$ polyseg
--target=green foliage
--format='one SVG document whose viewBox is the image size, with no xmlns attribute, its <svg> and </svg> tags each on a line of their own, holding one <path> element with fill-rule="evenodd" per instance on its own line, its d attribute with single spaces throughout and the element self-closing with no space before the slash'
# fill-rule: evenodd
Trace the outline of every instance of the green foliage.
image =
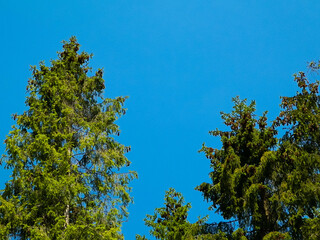
<svg viewBox="0 0 320 240">
<path fill-rule="evenodd" d="M 269 233 L 265 236 L 264 236 L 263 240 L 290 240 L 291 238 L 289 234 L 290 233 L 271 232 Z"/>
<path fill-rule="evenodd" d="M 144 236 L 142 236 L 138 234 L 136 236 L 136 240 L 146 240 L 148 239 Z"/>
<path fill-rule="evenodd" d="M 257 119 L 254 114 L 255 110 L 255 103 L 246 104 L 246 100 L 240 101 L 239 97 L 232 100 L 235 102 L 234 110 L 229 114 L 223 113 L 221 114 L 225 124 L 231 128 L 231 131 L 223 131 L 217 130 L 210 132 L 213 136 L 220 136 L 222 143 L 222 149 L 218 150 L 205 146 L 201 149 L 211 161 L 211 165 L 214 170 L 210 175 L 212 183 L 203 183 L 197 189 L 203 192 L 205 198 L 213 203 L 212 207 L 217 208 L 217 210 L 226 219 L 234 218 L 238 220 L 240 227 L 251 232 L 250 226 L 254 226 L 253 232 L 258 230 L 264 233 L 269 231 L 275 223 L 269 205 L 268 198 L 272 196 L 268 182 L 263 181 L 263 172 L 268 170 L 268 165 L 263 164 L 263 160 L 271 158 L 272 153 L 272 149 L 276 146 L 277 140 L 275 136 L 278 132 L 272 127 L 268 127 L 266 113 L 261 117 Z M 259 238 L 256 234 L 254 238 Z"/>
<path fill-rule="evenodd" d="M 131 163 L 124 155 L 129 149 L 116 141 L 113 136 L 119 135 L 119 128 L 114 122 L 126 112 L 123 106 L 126 97 L 111 99 L 102 97 L 104 87 L 103 72 L 100 68 L 92 77 L 87 75 L 91 70 L 88 64 L 92 56 L 84 52 L 78 54 L 79 46 L 74 36 L 69 42 L 65 42 L 57 60 L 53 60 L 49 68 L 41 61 L 39 68 L 32 67 L 32 78 L 28 81 L 26 105 L 28 109 L 22 114 L 13 116 L 16 123 L 6 140 L 6 154 L 1 161 L 7 169 L 12 169 L 12 174 L 0 196 L 0 239 L 7 239 L 14 236 L 22 239 L 123 239 L 120 229 L 122 220 L 127 214 L 126 207 L 132 200 L 129 194 L 128 182 L 137 176 L 134 172 L 125 173 L 119 170 Z"/>
<path fill-rule="evenodd" d="M 144 220 L 146 225 L 151 228 L 150 233 L 153 236 L 157 239 L 165 239 L 169 240 L 184 239 L 193 239 L 193 237 L 199 235 L 201 231 L 201 224 L 204 223 L 205 219 L 199 219 L 196 223 L 192 224 L 187 220 L 188 212 L 191 207 L 191 203 L 184 204 L 184 199 L 181 193 L 176 192 L 174 189 L 170 188 L 165 195 L 165 207 L 160 208 L 156 208 L 154 215 L 147 215 L 146 219 Z M 136 240 L 142 240 L 147 238 L 137 235 Z M 198 238 L 201 239 L 208 239 L 206 238 Z"/>
<path fill-rule="evenodd" d="M 212 202 L 212 208 L 216 208 L 219 213 L 226 219 L 236 219 L 239 227 L 245 230 L 247 239 L 318 239 L 319 225 L 320 183 L 319 179 L 320 161 L 320 111 L 319 82 L 309 83 L 302 71 L 301 72 L 294 77 L 301 91 L 292 97 L 282 97 L 282 110 L 279 116 L 269 128 L 267 124 L 266 112 L 259 119 L 255 115 L 255 102 L 247 105 L 245 100 L 241 101 L 237 98 L 233 99 L 235 105 L 233 111 L 229 114 L 222 113 L 222 118 L 226 126 L 230 126 L 230 131 L 223 131 L 217 130 L 210 132 L 213 136 L 221 136 L 222 148 L 217 150 L 203 145 L 201 150 L 211 162 L 213 170 L 210 174 L 212 182 L 201 184 L 197 189 L 202 192 L 206 200 Z M 285 127 L 285 133 L 283 138 L 277 140 L 277 127 Z M 313 68 L 319 68 L 319 65 L 313 65 Z M 233 231 L 229 229 L 229 234 Z"/>
<path fill-rule="evenodd" d="M 272 170 L 281 173 L 273 178 L 277 185 L 279 193 L 276 200 L 274 196 L 274 201 L 279 206 L 277 210 L 281 212 L 279 219 L 288 230 L 294 239 L 313 239 L 310 237 L 318 233 L 308 233 L 307 229 L 319 229 L 320 186 L 320 177 L 319 173 L 320 167 L 320 109 L 319 82 L 309 83 L 304 73 L 295 74 L 295 80 L 301 89 L 294 97 L 282 97 L 282 111 L 276 121 L 277 125 L 285 126 L 287 131 L 281 142 L 280 146 L 277 152 L 277 162 Z M 311 70 L 315 69 L 315 65 L 311 66 Z"/>
</svg>

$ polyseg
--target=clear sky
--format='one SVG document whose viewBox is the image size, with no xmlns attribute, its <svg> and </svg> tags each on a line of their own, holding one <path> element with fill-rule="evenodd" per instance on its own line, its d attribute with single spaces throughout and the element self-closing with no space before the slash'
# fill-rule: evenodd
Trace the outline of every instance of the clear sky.
<svg viewBox="0 0 320 240">
<path fill-rule="evenodd" d="M 144 226 L 143 218 L 162 205 L 165 192 L 170 186 L 183 193 L 187 202 L 191 202 L 193 207 L 190 213 L 190 221 L 195 221 L 198 216 L 210 215 L 209 223 L 217 220 L 218 216 L 207 210 L 208 205 L 194 188 L 204 181 L 209 181 L 209 161 L 198 151 L 204 142 L 213 147 L 220 147 L 219 140 L 209 136 L 208 131 L 223 126 L 219 115 L 220 111 L 229 112 L 232 106 L 231 97 L 238 96 L 257 101 L 258 114 L 268 109 L 271 119 L 279 113 L 280 96 L 294 95 L 296 89 L 292 74 L 306 69 L 307 62 L 320 59 L 320 0 L 258 0 L 247 1 L 232 0 L 100 0 L 10 1 L 0 0 L 1 52 L 0 67 L 1 73 L 0 104 L 1 110 L 0 127 L 0 152 L 4 153 L 3 141 L 10 130 L 13 121 L 10 116 L 14 113 L 22 113 L 25 109 L 25 87 L 30 76 L 29 65 L 36 65 L 43 59 L 48 65 L 50 60 L 57 58 L 56 52 L 61 50 L 61 41 L 69 39 L 73 34 L 77 37 L 83 50 L 94 54 L 92 65 L 94 69 L 104 67 L 107 97 L 130 96 L 126 104 L 128 112 L 118 123 L 123 131 L 118 141 L 133 148 L 127 156 L 132 162 L 131 169 L 138 172 L 140 178 L 131 184 L 135 203 L 129 209 L 130 217 L 123 227 L 125 238 L 131 240 L 137 233 L 148 235 L 149 229 Z M 0 167 L 0 188 L 4 187 L 10 173 Z"/>
</svg>

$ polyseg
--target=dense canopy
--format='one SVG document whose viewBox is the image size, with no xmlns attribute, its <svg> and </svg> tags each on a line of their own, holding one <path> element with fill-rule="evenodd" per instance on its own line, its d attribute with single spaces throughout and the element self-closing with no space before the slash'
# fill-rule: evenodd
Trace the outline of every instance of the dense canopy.
<svg viewBox="0 0 320 240">
<path fill-rule="evenodd" d="M 26 105 L 28 109 L 22 114 L 13 116 L 16 123 L 5 141 L 7 154 L 1 159 L 6 168 L 12 169 L 12 174 L 0 196 L 0 239 L 6 239 L 13 236 L 22 239 L 122 239 L 120 228 L 123 217 L 127 215 L 126 207 L 131 201 L 128 184 L 131 179 L 135 177 L 135 173 L 120 171 L 122 167 L 128 166 L 131 162 L 123 155 L 130 149 L 115 141 L 114 136 L 119 134 L 119 128 L 115 123 L 116 119 L 126 112 L 122 106 L 126 98 L 121 96 L 115 99 L 104 98 L 102 94 L 105 87 L 103 78 L 103 71 L 100 69 L 91 76 L 87 76 L 91 71 L 89 61 L 92 56 L 84 52 L 79 53 L 79 45 L 73 36 L 69 42 L 64 42 L 63 49 L 59 54 L 57 60 L 51 61 L 51 66 L 46 66 L 42 61 L 38 68 L 32 66 L 32 78 L 28 81 Z"/>
</svg>

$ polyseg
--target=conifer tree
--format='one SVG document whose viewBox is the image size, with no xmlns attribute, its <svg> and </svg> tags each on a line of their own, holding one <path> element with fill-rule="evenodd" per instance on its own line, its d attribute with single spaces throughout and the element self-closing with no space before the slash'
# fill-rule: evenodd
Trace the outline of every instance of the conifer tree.
<svg viewBox="0 0 320 240">
<path fill-rule="evenodd" d="M 205 222 L 206 218 L 200 219 L 195 223 L 190 223 L 187 218 L 188 216 L 188 212 L 191 207 L 191 203 L 184 203 L 184 198 L 181 193 L 177 192 L 174 188 L 170 188 L 165 194 L 165 198 L 164 207 L 158 208 L 155 209 L 155 213 L 153 215 L 149 215 L 144 219 L 146 226 L 150 227 L 150 234 L 157 239 L 173 240 L 180 239 L 193 239 L 200 234 L 201 230 L 201 225 Z M 146 240 L 147 238 L 143 236 L 137 235 L 136 238 L 138 240 Z"/>
<path fill-rule="evenodd" d="M 22 114 L 13 116 L 16 124 L 5 140 L 6 148 L 6 154 L 2 157 L 1 164 L 12 171 L 11 177 L 0 194 L 0 239 L 7 239 L 14 238 L 24 239 L 122 239 L 121 228 L 121 222 L 127 215 L 126 207 L 132 200 L 129 194 L 130 189 L 128 183 L 137 175 L 133 172 L 124 172 L 122 168 L 129 165 L 130 161 L 123 155 L 131 149 L 119 143 L 113 138 L 121 132 L 115 122 L 125 111 L 123 105 L 126 97 L 119 97 L 112 99 L 103 97 L 104 84 L 102 68 L 88 76 L 91 71 L 89 60 L 93 56 L 84 52 L 79 53 L 79 44 L 74 36 L 68 42 L 64 42 L 63 49 L 58 55 L 58 60 L 51 60 L 51 66 L 46 66 L 42 61 L 38 67 L 32 67 L 32 78 L 28 81 L 26 102 L 27 110 Z"/>
<path fill-rule="evenodd" d="M 228 131 L 211 131 L 212 135 L 221 137 L 222 149 L 216 149 L 204 146 L 202 150 L 210 160 L 213 170 L 210 174 L 211 183 L 203 183 L 197 189 L 203 193 L 205 199 L 212 203 L 212 207 L 226 219 L 238 224 L 230 225 L 226 233 L 230 236 L 236 228 L 244 229 L 246 239 L 260 240 L 275 239 L 319 239 L 320 221 L 319 209 L 320 205 L 320 109 L 319 82 L 309 83 L 304 73 L 295 74 L 295 80 L 301 90 L 294 97 L 282 97 L 282 110 L 279 116 L 269 128 L 267 124 L 267 119 L 265 114 L 257 120 L 255 116 L 254 102 L 248 105 L 236 98 L 234 110 L 229 114 L 222 113 L 223 122 L 232 129 Z M 285 132 L 283 137 L 276 139 L 277 127 L 284 128 Z M 320 66 L 312 62 L 311 68 L 316 69 Z"/>
<path fill-rule="evenodd" d="M 276 121 L 277 126 L 282 126 L 286 128 L 286 132 L 284 136 L 281 140 L 279 149 L 277 152 L 277 162 L 273 166 L 273 171 L 280 173 L 274 177 L 274 181 L 279 185 L 279 196 L 278 203 L 281 214 L 279 218 L 282 223 L 282 228 L 289 232 L 293 239 L 320 239 L 320 108 L 319 81 L 309 82 L 304 72 L 300 72 L 294 76 L 300 90 L 294 97 L 283 97 L 281 105 L 282 110 Z M 311 72 L 317 71 L 320 66 L 320 62 L 316 63 L 312 62 L 310 65 Z"/>
<path fill-rule="evenodd" d="M 275 221 L 268 199 L 273 195 L 268 190 L 267 181 L 266 183 L 260 178 L 260 174 L 263 160 L 276 145 L 277 141 L 275 134 L 277 133 L 273 127 L 267 127 L 267 121 L 266 112 L 258 120 L 255 115 L 255 103 L 253 100 L 248 106 L 245 99 L 242 101 L 238 98 L 233 99 L 235 104 L 234 109 L 230 114 L 222 113 L 221 115 L 225 125 L 230 127 L 232 131 L 225 131 L 217 130 L 209 132 L 214 136 L 221 136 L 222 149 L 214 149 L 210 147 L 203 146 L 202 150 L 211 161 L 211 165 L 214 170 L 210 175 L 213 183 L 203 183 L 197 189 L 203 193 L 206 200 L 212 202 L 212 208 L 216 208 L 219 213 L 226 219 L 237 219 L 239 226 L 248 232 L 252 233 L 254 239 L 259 239 L 258 233 L 264 236 L 268 232 L 274 227 Z M 227 234 L 231 236 L 233 229 L 231 224 Z"/>
</svg>

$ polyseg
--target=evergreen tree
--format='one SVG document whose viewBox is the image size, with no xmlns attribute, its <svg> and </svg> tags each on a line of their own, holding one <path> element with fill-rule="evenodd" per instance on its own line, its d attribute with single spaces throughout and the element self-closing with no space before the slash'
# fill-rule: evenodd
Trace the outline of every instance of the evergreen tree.
<svg viewBox="0 0 320 240">
<path fill-rule="evenodd" d="M 126 207 L 132 200 L 129 194 L 128 182 L 137 176 L 134 172 L 125 173 L 122 168 L 129 165 L 130 161 L 123 155 L 131 149 L 119 143 L 112 137 L 119 134 L 119 128 L 115 123 L 118 117 L 126 113 L 123 104 L 126 98 L 121 96 L 113 99 L 103 97 L 104 84 L 103 73 L 101 69 L 91 76 L 86 75 L 92 70 L 89 66 L 89 61 L 92 56 L 84 52 L 79 53 L 79 45 L 73 36 L 69 42 L 65 42 L 57 60 L 52 60 L 49 68 L 41 61 L 39 68 L 32 67 L 32 77 L 29 81 L 27 87 L 28 96 L 26 100 L 27 110 L 22 114 L 13 116 L 16 124 L 5 140 L 6 146 L 6 154 L 2 158 L 1 162 L 7 168 L 12 170 L 11 178 L 6 184 L 0 195 L 0 239 L 7 239 L 14 238 L 24 239 L 122 239 L 121 224 L 123 217 L 127 216 Z"/>
<path fill-rule="evenodd" d="M 236 226 L 229 226 L 229 235 L 237 227 L 243 229 L 247 238 L 256 240 L 263 239 L 319 239 L 320 222 L 319 218 L 320 196 L 320 183 L 319 179 L 320 165 L 320 111 L 319 82 L 309 83 L 304 73 L 301 72 L 294 77 L 301 91 L 292 97 L 283 97 L 281 105 L 282 111 L 274 123 L 268 128 L 266 114 L 256 120 L 254 112 L 254 101 L 249 105 L 238 99 L 234 99 L 235 104 L 234 111 L 229 114 L 222 113 L 223 122 L 232 129 L 228 131 L 211 131 L 212 135 L 221 137 L 222 149 L 214 149 L 210 147 L 203 146 L 202 150 L 210 160 L 213 170 L 210 174 L 212 182 L 201 184 L 197 189 L 203 193 L 205 199 L 212 202 L 212 207 L 226 219 L 236 221 Z M 276 138 L 276 127 L 285 127 L 285 135 L 280 139 Z M 311 67 L 314 69 L 320 66 L 312 63 Z"/>
<path fill-rule="evenodd" d="M 153 215 L 149 215 L 144 219 L 146 226 L 151 227 L 150 234 L 157 239 L 175 240 L 178 239 L 192 239 L 196 236 L 201 232 L 201 226 L 205 219 L 199 219 L 196 223 L 192 224 L 187 220 L 188 212 L 191 207 L 191 203 L 184 204 L 184 199 L 181 193 L 177 192 L 171 187 L 165 194 L 165 200 L 164 207 L 158 208 L 155 209 L 155 213 Z M 144 236 L 137 235 L 136 238 L 138 240 L 147 240 Z"/>
<path fill-rule="evenodd" d="M 273 127 L 267 127 L 267 121 L 266 112 L 258 120 L 255 115 L 255 103 L 253 100 L 248 106 L 245 99 L 242 101 L 238 98 L 233 99 L 235 104 L 234 109 L 230 114 L 223 113 L 221 114 L 225 124 L 231 128 L 231 131 L 223 131 L 217 130 L 209 132 L 214 136 L 221 136 L 222 149 L 215 149 L 205 146 L 201 149 L 211 161 L 211 165 L 214 170 L 210 175 L 213 183 L 203 183 L 197 189 L 201 191 L 204 195 L 205 199 L 212 202 L 212 207 L 217 209 L 217 212 L 222 214 L 225 219 L 237 219 L 239 227 L 251 233 L 253 239 L 258 239 L 274 229 L 275 220 L 268 200 L 273 194 L 269 192 L 268 181 L 264 181 L 261 171 L 264 166 L 263 161 L 277 144 L 276 133 L 277 133 Z M 229 235 L 233 231 L 232 226 L 229 229 Z"/>
<path fill-rule="evenodd" d="M 282 224 L 282 228 L 287 230 L 294 239 L 320 239 L 320 146 L 320 108 L 319 81 L 309 82 L 304 72 L 300 72 L 295 75 L 295 79 L 301 91 L 292 97 L 283 97 L 281 105 L 282 110 L 276 121 L 277 126 L 283 126 L 287 129 L 284 136 L 281 140 L 280 147 L 277 153 L 277 162 L 274 166 L 272 170 L 281 173 L 274 177 L 279 190 L 279 196 L 277 200 L 280 204 L 279 210 L 282 214 L 279 217 Z M 310 66 L 311 71 L 318 70 L 320 65 L 312 62 Z"/>
</svg>

